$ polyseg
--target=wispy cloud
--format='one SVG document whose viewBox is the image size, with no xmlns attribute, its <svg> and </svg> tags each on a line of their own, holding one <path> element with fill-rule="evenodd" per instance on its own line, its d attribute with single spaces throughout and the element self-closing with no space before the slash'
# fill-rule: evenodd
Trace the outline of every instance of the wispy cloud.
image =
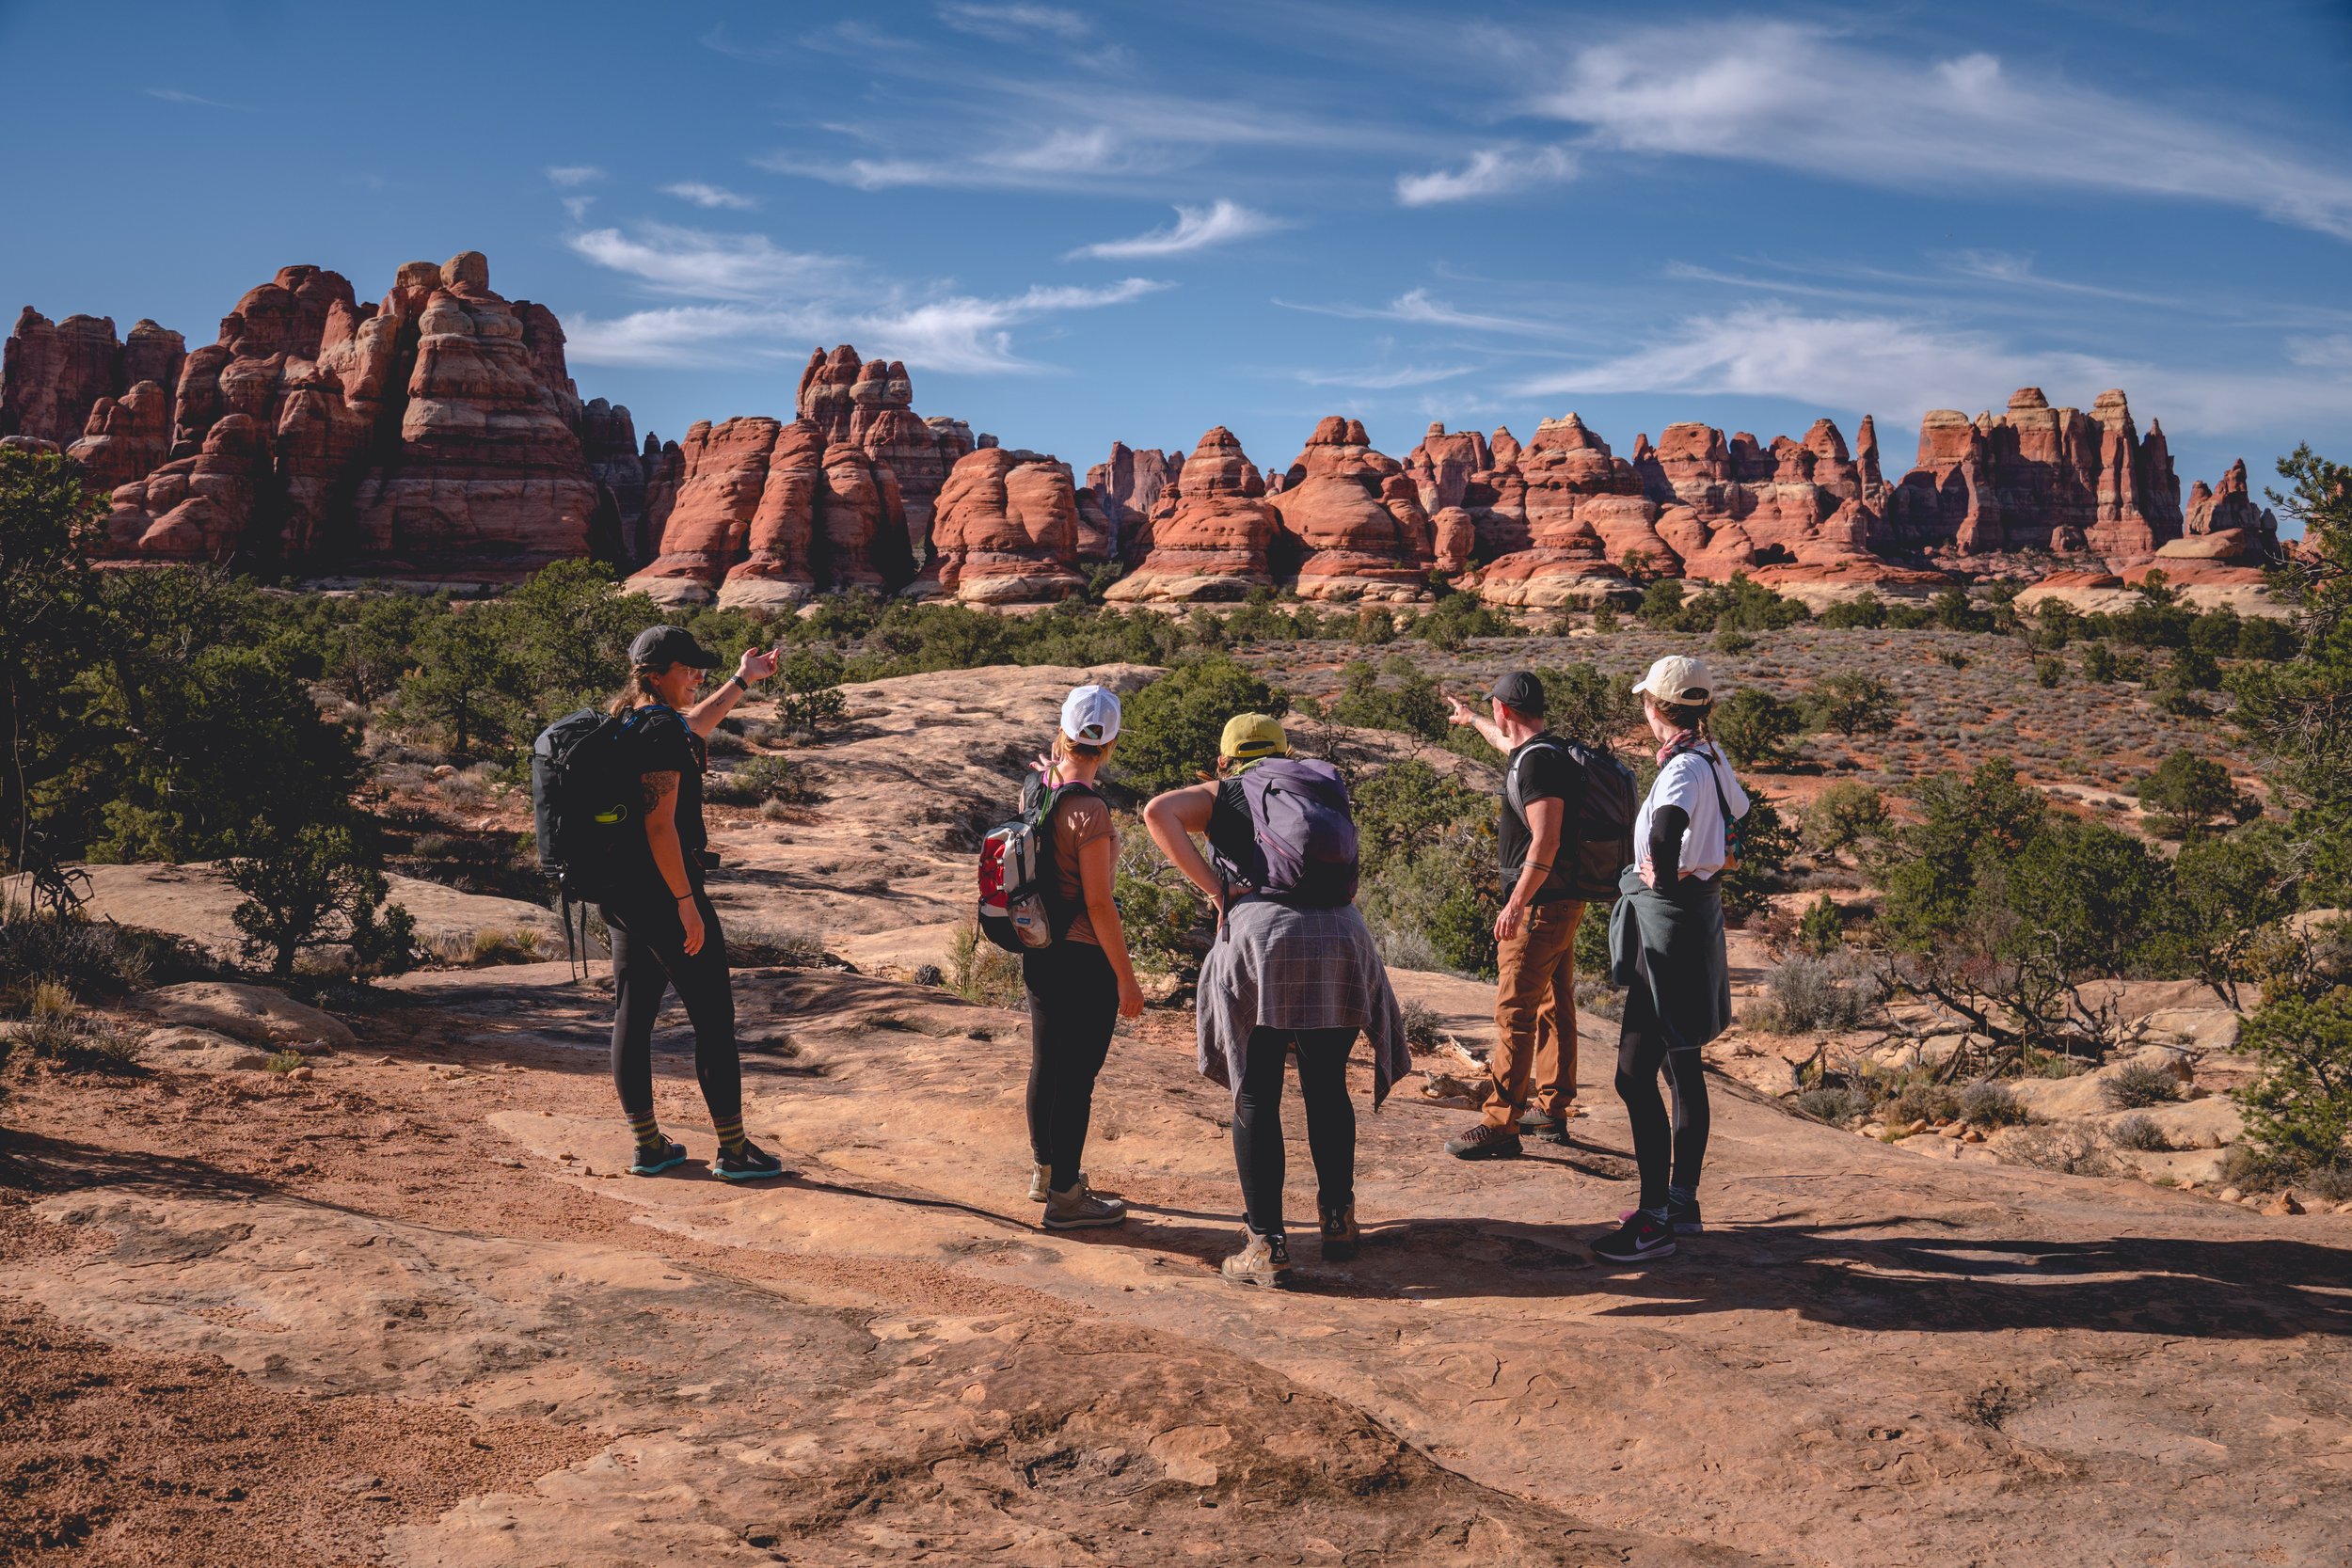
<svg viewBox="0 0 2352 1568">
<path fill-rule="evenodd" d="M 762 234 L 729 235 L 662 224 L 647 224 L 628 232 L 613 227 L 569 234 L 565 242 L 576 253 L 599 265 L 630 277 L 658 292 L 718 300 L 758 300 L 785 292 L 837 288 L 857 270 L 849 258 L 820 253 L 784 251 Z"/>
<path fill-rule="evenodd" d="M 1184 254 L 1277 230 L 1284 226 L 1279 220 L 1221 198 L 1206 208 L 1178 205 L 1176 224 L 1123 239 L 1090 245 L 1070 253 L 1071 258 L 1124 259 L 1152 258 Z"/>
<path fill-rule="evenodd" d="M 1535 148 L 1500 147 L 1476 150 L 1462 167 L 1418 174 L 1400 174 L 1395 181 L 1396 198 L 1402 205 L 1417 207 L 1511 194 L 1572 180 L 1580 169 L 1576 156 L 1563 147 L 1548 146 Z"/>
<path fill-rule="evenodd" d="M 585 223 L 588 212 L 595 206 L 596 197 L 584 195 L 575 195 L 559 198 L 570 220 L 576 225 Z"/>
<path fill-rule="evenodd" d="M 552 184 L 562 188 L 575 188 L 605 180 L 607 176 L 603 169 L 595 166 L 577 165 L 551 166 L 546 169 L 546 176 Z"/>
<path fill-rule="evenodd" d="M 1468 374 L 1480 368 L 1471 364 L 1433 366 L 1412 366 L 1325 372 L 1300 371 L 1292 372 L 1295 379 L 1309 386 L 1343 388 L 1364 390 L 1390 390 L 1434 384 Z"/>
<path fill-rule="evenodd" d="M 947 3 L 937 7 L 939 19 L 951 28 L 993 39 L 1017 41 L 1044 34 L 1066 42 L 1084 40 L 1093 32 L 1092 24 L 1079 12 L 1062 8 L 1033 4 Z"/>
<path fill-rule="evenodd" d="M 1063 314 L 1125 304 L 1168 285 L 1140 277 L 1095 287 L 1039 286 L 1009 296 L 977 295 L 943 286 L 924 287 L 876 279 L 871 267 L 852 257 L 784 250 L 760 234 L 723 234 L 665 225 L 643 225 L 631 230 L 601 229 L 566 236 L 576 253 L 654 292 L 693 301 L 607 318 L 584 316 L 567 323 L 567 354 L 587 364 L 698 366 L 756 362 L 803 355 L 814 341 L 855 341 L 864 349 L 941 371 L 1014 372 L 1050 370 L 1016 352 L 1013 329 Z"/>
<path fill-rule="evenodd" d="M 2290 362 L 2301 366 L 2352 373 L 2352 334 L 2337 334 L 2322 337 L 2291 340 L 2285 348 Z"/>
<path fill-rule="evenodd" d="M 1575 393 L 1676 393 L 1772 397 L 1907 420 L 1939 405 L 2000 408 L 2016 387 L 2042 386 L 2056 404 L 2087 403 L 2100 388 L 2126 388 L 2143 421 L 2152 416 L 2201 433 L 2265 435 L 2279 427 L 2300 428 L 2314 419 L 2352 417 L 2352 378 L 2261 370 L 2218 371 L 2051 349 L 2023 349 L 1992 333 L 1899 315 L 1808 313 L 1779 306 L 1762 305 L 1684 319 L 1645 343 L 1615 355 L 1568 364 L 1524 377 L 1510 390 L 1532 399 Z"/>
<path fill-rule="evenodd" d="M 1422 325 L 1454 327 L 1486 333 L 1560 335 L 1565 330 L 1560 324 L 1530 316 L 1512 316 L 1463 309 L 1431 296 L 1427 288 L 1414 288 L 1383 306 L 1300 303 L 1277 298 L 1271 302 L 1285 309 L 1348 319 L 1386 321 Z"/>
<path fill-rule="evenodd" d="M 146 87 L 141 90 L 151 98 L 167 103 L 242 112 L 247 112 L 250 106 L 214 99 L 176 88 L 163 87 Z"/>
<path fill-rule="evenodd" d="M 661 187 L 661 192 L 706 209 L 750 210 L 758 205 L 755 199 L 720 186 L 701 182 L 681 182 Z"/>
<path fill-rule="evenodd" d="M 1588 128 L 1587 147 L 1740 160 L 1904 189 L 2072 187 L 2205 200 L 2259 211 L 2280 221 L 2352 239 L 2352 174 L 2340 156 L 2313 158 L 2216 122 L 2123 97 L 2038 69 L 2016 70 L 1988 52 L 1936 58 L 1866 48 L 1819 26 L 1744 20 L 1650 28 L 1577 50 L 1558 86 L 1534 101 L 1535 110 Z"/>
</svg>

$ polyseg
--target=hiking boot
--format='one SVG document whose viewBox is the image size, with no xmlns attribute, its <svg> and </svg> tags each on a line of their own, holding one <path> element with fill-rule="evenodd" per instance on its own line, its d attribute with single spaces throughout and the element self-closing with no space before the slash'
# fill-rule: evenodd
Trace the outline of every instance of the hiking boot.
<svg viewBox="0 0 2352 1568">
<path fill-rule="evenodd" d="M 1531 1108 L 1521 1113 L 1517 1121 L 1518 1130 L 1524 1135 L 1551 1137 L 1556 1139 L 1564 1133 L 1565 1123 L 1560 1118 Z"/>
<path fill-rule="evenodd" d="M 1448 1140 L 1444 1146 L 1447 1152 L 1460 1159 L 1470 1160 L 1510 1157 L 1522 1153 L 1520 1133 L 1508 1128 L 1496 1127 L 1483 1122 Z"/>
<path fill-rule="evenodd" d="M 1288 1285 L 1291 1266 L 1285 1236 L 1279 1235 L 1262 1235 L 1245 1226 L 1245 1243 L 1241 1250 L 1225 1258 L 1220 1264 L 1221 1275 L 1228 1282 L 1279 1289 Z"/>
<path fill-rule="evenodd" d="M 1671 1226 L 1656 1219 L 1645 1211 L 1637 1210 L 1617 1229 L 1593 1246 L 1594 1255 L 1606 1262 L 1633 1263 L 1672 1256 L 1677 1249 Z"/>
<path fill-rule="evenodd" d="M 1033 1162 L 1031 1184 L 1028 1193 L 1029 1201 L 1041 1204 L 1049 1201 L 1051 1191 L 1051 1168 L 1049 1164 Z M 1079 1180 L 1083 1186 L 1083 1175 Z"/>
<path fill-rule="evenodd" d="M 1704 1227 L 1700 1206 L 1695 1199 L 1686 1202 L 1670 1197 L 1668 1205 L 1668 1223 L 1674 1234 L 1679 1236 L 1702 1234 Z M 1620 1222 L 1630 1221 L 1641 1211 L 1629 1210 L 1620 1213 Z"/>
<path fill-rule="evenodd" d="M 1041 1226 L 1048 1229 L 1059 1230 L 1114 1226 L 1122 1223 L 1127 1216 L 1127 1208 L 1123 1201 L 1094 1194 L 1081 1179 L 1066 1190 L 1049 1192 Z"/>
<path fill-rule="evenodd" d="M 1327 1209 L 1321 1211 L 1321 1256 L 1325 1261 L 1347 1261 L 1357 1257 L 1360 1241 L 1360 1231 L 1356 1217 L 1355 1205 L 1351 1202 L 1336 1210 Z"/>
<path fill-rule="evenodd" d="M 628 1167 L 629 1174 L 639 1176 L 653 1176 L 675 1167 L 685 1162 L 689 1152 L 683 1145 L 665 1139 L 658 1139 L 637 1145 L 632 1164 Z"/>
<path fill-rule="evenodd" d="M 787 1173 L 778 1157 L 762 1149 L 747 1139 L 732 1152 L 723 1148 L 713 1161 L 712 1167 L 716 1174 L 730 1181 L 748 1181 L 778 1178 Z"/>
</svg>

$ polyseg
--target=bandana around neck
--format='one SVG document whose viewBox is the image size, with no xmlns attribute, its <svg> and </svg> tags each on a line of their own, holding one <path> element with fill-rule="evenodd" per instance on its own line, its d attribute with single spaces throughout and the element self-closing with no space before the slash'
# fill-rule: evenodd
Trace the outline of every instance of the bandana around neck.
<svg viewBox="0 0 2352 1568">
<path fill-rule="evenodd" d="M 1662 768 L 1677 752 L 1694 749 L 1702 743 L 1702 738 L 1698 732 L 1691 730 L 1682 730 L 1668 738 L 1659 749 L 1656 754 L 1657 764 Z"/>
</svg>

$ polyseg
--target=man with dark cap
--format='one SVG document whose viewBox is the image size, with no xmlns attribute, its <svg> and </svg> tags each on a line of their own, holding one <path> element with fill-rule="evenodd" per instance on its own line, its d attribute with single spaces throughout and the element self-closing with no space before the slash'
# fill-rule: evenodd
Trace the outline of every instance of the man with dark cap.
<svg viewBox="0 0 2352 1568">
<path fill-rule="evenodd" d="M 1576 761 L 1546 726 L 1547 696 L 1540 679 L 1527 671 L 1502 674 L 1490 691 L 1491 718 L 1449 696 L 1451 723 L 1470 726 L 1506 757 L 1498 837 L 1504 902 L 1494 927 L 1498 946 L 1497 1038 L 1488 1060 L 1490 1084 L 1480 1123 L 1446 1141 L 1447 1151 L 1462 1159 L 1496 1158 L 1520 1152 L 1522 1128 L 1566 1142 L 1566 1123 L 1576 1113 L 1577 1031 L 1574 989 L 1574 948 L 1583 904 L 1570 890 L 1562 856 L 1566 826 L 1575 820 L 1585 782 Z"/>
<path fill-rule="evenodd" d="M 616 987 L 611 1065 L 635 1145 L 631 1174 L 655 1175 L 684 1163 L 687 1148 L 662 1135 L 656 1120 L 650 1056 L 654 1024 L 666 990 L 675 988 L 694 1030 L 696 1072 L 719 1141 L 712 1170 L 729 1180 L 759 1180 L 783 1175 L 782 1163 L 744 1136 L 734 1005 L 724 939 L 703 880 L 712 864 L 702 810 L 707 738 L 753 682 L 775 673 L 779 657 L 773 650 L 746 649 L 734 674 L 709 696 L 694 701 L 707 672 L 719 662 L 683 628 L 662 625 L 642 632 L 629 650 L 631 675 L 610 711 L 627 717 L 625 770 L 639 779 L 638 816 L 644 832 L 624 832 L 612 893 L 599 906 L 609 931 Z"/>
</svg>

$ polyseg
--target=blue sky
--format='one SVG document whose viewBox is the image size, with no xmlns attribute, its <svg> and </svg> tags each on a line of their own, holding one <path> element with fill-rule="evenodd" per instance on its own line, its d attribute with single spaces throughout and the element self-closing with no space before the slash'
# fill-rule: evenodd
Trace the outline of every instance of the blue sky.
<svg viewBox="0 0 2352 1568">
<path fill-rule="evenodd" d="M 2297 440 L 2352 458 L 2352 6 L 2058 0 L 2034 6 L 1690 8 L 1645 22 L 1622 6 L 1200 4 L 1156 8 L 942 0 L 904 5 L 476 6 L 463 14 L 293 3 L 89 7 L 0 1 L 0 144 L 17 150 L 18 180 L 0 235 L 0 306 L 156 319 L 203 342 L 239 293 L 289 261 L 326 264 L 377 298 L 402 261 L 483 249 L 501 292 L 550 304 L 569 329 L 575 379 L 673 438 L 694 418 L 787 412 L 808 348 L 842 341 L 910 362 L 918 406 L 1087 466 L 1115 439 L 1188 449 L 1212 423 L 1233 427 L 1261 465 L 1286 465 L 1321 414 L 1359 416 L 1381 449 L 1402 455 L 1430 420 L 1518 431 L 1573 408 L 1622 451 L 1677 418 L 1772 435 L 1874 411 L 1891 471 L 1908 467 L 1925 408 L 1998 409 L 2021 383 L 2079 406 L 2115 384 L 2167 428 L 2185 483 L 2246 456 L 2258 484 Z"/>
</svg>

